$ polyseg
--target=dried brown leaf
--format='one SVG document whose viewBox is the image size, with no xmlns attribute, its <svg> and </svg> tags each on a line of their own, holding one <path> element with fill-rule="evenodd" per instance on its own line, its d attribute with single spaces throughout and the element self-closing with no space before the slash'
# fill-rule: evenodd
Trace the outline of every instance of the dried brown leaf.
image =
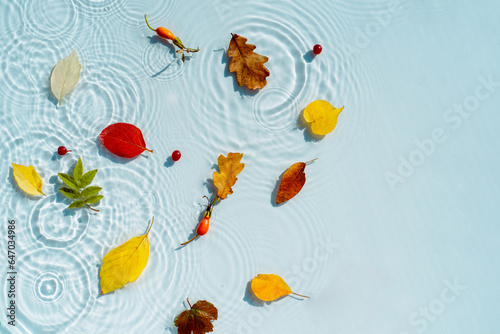
<svg viewBox="0 0 500 334">
<path fill-rule="evenodd" d="M 214 172 L 213 175 L 213 181 L 218 190 L 216 195 L 221 199 L 225 199 L 228 194 L 232 194 L 233 192 L 231 187 L 236 183 L 237 177 L 236 177 L 243 169 L 245 165 L 240 162 L 243 156 L 243 153 L 228 153 L 227 157 L 225 157 L 221 154 L 218 158 L 218 164 L 220 173 Z"/>
<path fill-rule="evenodd" d="M 217 320 L 218 316 L 218 309 L 213 305 L 205 300 L 201 300 L 192 305 L 190 310 L 186 310 L 177 316 L 173 324 L 178 327 L 178 334 L 203 334 L 214 331 L 212 321 Z"/>
</svg>

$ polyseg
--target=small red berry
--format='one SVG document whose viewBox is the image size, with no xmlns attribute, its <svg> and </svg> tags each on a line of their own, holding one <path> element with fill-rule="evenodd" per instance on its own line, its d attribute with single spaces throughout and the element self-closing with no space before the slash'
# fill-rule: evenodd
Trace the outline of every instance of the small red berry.
<svg viewBox="0 0 500 334">
<path fill-rule="evenodd" d="M 57 151 L 59 155 L 64 155 L 71 151 L 66 149 L 64 146 L 60 146 Z"/>
<path fill-rule="evenodd" d="M 318 44 L 317 44 L 316 45 L 315 44 L 313 48 L 313 52 L 315 55 L 319 55 L 322 51 L 322 46 Z"/>
<path fill-rule="evenodd" d="M 172 160 L 174 161 L 178 161 L 181 157 L 181 152 L 179 150 L 175 150 L 172 154 Z"/>
</svg>

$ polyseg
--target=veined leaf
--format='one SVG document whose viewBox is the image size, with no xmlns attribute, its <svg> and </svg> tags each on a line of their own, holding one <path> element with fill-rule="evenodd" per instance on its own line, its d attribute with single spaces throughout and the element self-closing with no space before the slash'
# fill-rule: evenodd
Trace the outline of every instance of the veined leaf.
<svg viewBox="0 0 500 334">
<path fill-rule="evenodd" d="M 74 169 L 73 174 L 74 179 L 78 182 L 82 178 L 83 170 L 83 166 L 81 158 L 79 158 L 77 163 Z"/>
<path fill-rule="evenodd" d="M 192 307 L 188 300 L 191 309 L 184 311 L 175 318 L 174 325 L 178 327 L 178 334 L 203 334 L 214 331 L 212 321 L 217 320 L 218 316 L 218 310 L 213 304 L 205 300 L 197 301 Z"/>
<path fill-rule="evenodd" d="M 140 154 L 145 150 L 153 153 L 153 151 L 146 148 L 146 145 L 141 130 L 132 124 L 124 123 L 116 123 L 108 126 L 101 132 L 100 137 L 101 142 L 109 151 L 118 156 L 128 158 L 133 158 Z"/>
<path fill-rule="evenodd" d="M 260 274 L 251 280 L 251 288 L 254 293 L 256 297 L 264 301 L 273 301 L 279 298 L 290 294 L 294 294 L 301 297 L 309 298 L 309 297 L 297 294 L 292 291 L 285 281 L 279 276 L 274 274 Z"/>
<path fill-rule="evenodd" d="M 76 199 L 80 198 L 80 194 L 75 189 L 65 188 L 59 188 L 60 192 L 65 196 L 71 199 Z"/>
<path fill-rule="evenodd" d="M 71 176 L 67 174 L 62 173 L 58 173 L 58 175 L 63 182 L 70 187 L 74 189 L 78 189 L 78 186 L 76 180 Z"/>
<path fill-rule="evenodd" d="M 96 169 L 85 173 L 82 177 L 80 181 L 80 187 L 83 188 L 87 187 L 93 180 L 98 170 Z"/>
<path fill-rule="evenodd" d="M 303 113 L 303 117 L 306 122 L 305 124 L 310 125 L 310 131 L 314 134 L 319 136 L 323 136 L 329 133 L 334 130 L 337 124 L 338 117 L 344 108 L 336 108 L 331 105 L 328 101 L 321 100 L 317 100 L 312 102 L 305 108 Z"/>
<path fill-rule="evenodd" d="M 213 173 L 213 181 L 218 190 L 216 195 L 221 199 L 225 199 L 227 195 L 233 193 L 232 187 L 237 180 L 237 176 L 243 169 L 245 165 L 240 162 L 243 156 L 243 153 L 228 153 L 227 157 L 225 157 L 221 154 L 218 158 L 218 164 L 220 173 L 216 172 Z"/>
<path fill-rule="evenodd" d="M 103 197 L 103 195 L 95 195 L 91 196 L 87 198 L 86 199 L 87 204 L 92 204 L 96 203 L 102 199 Z"/>
<path fill-rule="evenodd" d="M 283 175 L 276 198 L 276 203 L 280 204 L 289 200 L 298 194 L 304 185 L 306 181 L 306 177 L 304 171 L 307 164 L 317 159 L 317 158 L 307 162 L 298 162 L 294 164 L 287 169 Z"/>
<path fill-rule="evenodd" d="M 61 105 L 62 98 L 74 88 L 80 77 L 81 65 L 77 59 L 76 50 L 74 50 L 70 55 L 60 60 L 56 65 L 52 71 L 50 79 L 50 86 L 52 92 L 58 100 L 60 105 Z"/>
<path fill-rule="evenodd" d="M 148 235 L 154 222 L 154 216 L 150 227 L 145 235 L 132 238 L 120 246 L 110 251 L 103 259 L 103 264 L 100 270 L 100 278 L 101 294 L 105 294 L 120 288 L 129 282 L 134 282 L 140 275 L 146 266 L 149 258 L 149 244 Z"/>
<path fill-rule="evenodd" d="M 103 188 L 96 186 L 92 186 L 85 188 L 81 193 L 82 197 L 89 197 L 89 196 L 97 194 Z"/>
<path fill-rule="evenodd" d="M 268 57 L 260 55 L 254 52 L 255 45 L 247 44 L 247 38 L 240 36 L 236 34 L 232 34 L 232 36 L 227 53 L 231 60 L 229 66 L 229 72 L 235 72 L 237 81 L 240 86 L 246 85 L 250 89 L 262 89 L 267 83 L 266 79 L 270 72 L 264 65 L 268 60 Z"/>
<path fill-rule="evenodd" d="M 81 200 L 77 200 L 73 202 L 72 202 L 68 208 L 68 209 L 72 209 L 82 207 L 85 205 L 85 201 Z"/>
<path fill-rule="evenodd" d="M 31 195 L 46 195 L 42 191 L 43 180 L 42 180 L 36 171 L 31 165 L 28 167 L 12 163 L 13 169 L 13 174 L 17 184 L 22 190 Z"/>
</svg>

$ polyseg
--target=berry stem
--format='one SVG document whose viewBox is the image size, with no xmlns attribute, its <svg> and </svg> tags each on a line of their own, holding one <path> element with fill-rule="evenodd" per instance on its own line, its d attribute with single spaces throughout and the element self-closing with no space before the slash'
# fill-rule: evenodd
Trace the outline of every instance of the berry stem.
<svg viewBox="0 0 500 334">
<path fill-rule="evenodd" d="M 199 235 L 197 233 L 195 236 L 186 242 L 182 243 L 181 246 L 184 246 L 196 239 Z"/>
<path fill-rule="evenodd" d="M 148 22 L 147 17 L 147 15 L 145 15 L 145 20 L 147 24 L 147 25 L 151 30 L 156 32 L 156 29 L 153 29 Z"/>
</svg>

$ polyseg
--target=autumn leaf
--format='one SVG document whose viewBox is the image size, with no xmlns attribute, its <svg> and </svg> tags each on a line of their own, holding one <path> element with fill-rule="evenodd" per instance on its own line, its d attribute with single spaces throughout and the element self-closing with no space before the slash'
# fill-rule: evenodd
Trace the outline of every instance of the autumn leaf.
<svg viewBox="0 0 500 334">
<path fill-rule="evenodd" d="M 306 298 L 310 298 L 308 296 L 300 295 L 293 292 L 287 284 L 280 276 L 273 274 L 258 274 L 251 282 L 251 288 L 256 297 L 263 301 L 273 301 L 281 297 L 291 294 Z"/>
<path fill-rule="evenodd" d="M 110 125 L 103 130 L 100 135 L 101 143 L 111 152 L 121 157 L 132 158 L 140 154 L 145 150 L 153 153 L 153 151 L 146 148 L 146 145 L 141 130 L 132 124 L 124 123 L 116 123 Z"/>
<path fill-rule="evenodd" d="M 135 237 L 107 253 L 103 260 L 103 264 L 100 271 L 100 277 L 101 295 L 106 294 L 120 288 L 129 282 L 134 282 L 140 275 L 146 266 L 149 258 L 149 243 L 148 236 L 154 222 L 154 217 L 146 234 L 141 236 Z"/>
<path fill-rule="evenodd" d="M 214 331 L 212 321 L 217 320 L 218 316 L 218 310 L 214 305 L 204 300 L 199 301 L 191 306 L 188 298 L 188 303 L 190 306 L 190 310 L 184 311 L 175 318 L 174 325 L 178 327 L 178 334 L 203 334 Z"/>
<path fill-rule="evenodd" d="M 339 115 L 345 107 L 340 108 L 336 108 L 331 105 L 328 101 L 321 100 L 317 100 L 312 102 L 305 108 L 303 113 L 303 117 L 306 123 L 301 125 L 310 125 L 310 129 L 312 133 L 319 136 L 323 136 L 329 133 L 335 129 Z"/>
<path fill-rule="evenodd" d="M 270 73 L 268 69 L 263 65 L 268 61 L 268 57 L 260 55 L 254 52 L 255 46 L 256 45 L 246 44 L 247 38 L 235 34 L 232 35 L 228 50 L 228 55 L 231 59 L 229 66 L 229 72 L 236 72 L 236 77 L 237 81 L 240 86 L 246 85 L 250 89 L 261 89 L 266 86 L 267 83 L 266 78 Z"/>
<path fill-rule="evenodd" d="M 31 195 L 46 195 L 42 191 L 43 180 L 42 180 L 36 171 L 31 165 L 28 167 L 12 163 L 13 169 L 13 174 L 17 184 L 22 190 Z"/>
<path fill-rule="evenodd" d="M 244 168 L 245 164 L 241 163 L 240 162 L 243 155 L 242 153 L 228 153 L 227 157 L 225 157 L 221 154 L 218 158 L 218 164 L 220 173 L 214 172 L 213 175 L 213 181 L 218 190 L 216 195 L 221 199 L 225 199 L 228 194 L 232 194 L 233 192 L 231 187 L 234 185 L 237 180 L 237 176 Z"/>
<path fill-rule="evenodd" d="M 72 53 L 58 62 L 52 71 L 50 79 L 50 86 L 51 90 L 54 95 L 58 100 L 60 105 L 61 105 L 62 98 L 74 88 L 78 81 L 80 76 L 81 66 L 79 62 L 76 53 L 76 49 Z"/>
<path fill-rule="evenodd" d="M 297 162 L 287 169 L 283 175 L 276 198 L 276 203 L 280 204 L 289 200 L 299 193 L 305 183 L 306 179 L 305 175 L 304 170 L 307 164 L 315 160 L 315 159 L 307 162 Z"/>
</svg>

